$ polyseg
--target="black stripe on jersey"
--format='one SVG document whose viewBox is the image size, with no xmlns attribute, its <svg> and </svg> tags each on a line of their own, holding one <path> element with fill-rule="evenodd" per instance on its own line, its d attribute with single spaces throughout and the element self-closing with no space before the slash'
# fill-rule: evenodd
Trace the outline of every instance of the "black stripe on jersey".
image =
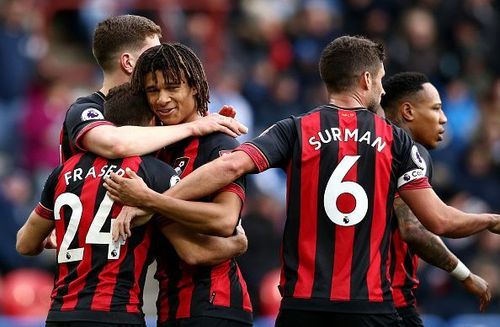
<svg viewBox="0 0 500 327">
<path fill-rule="evenodd" d="M 209 303 L 207 300 L 212 298 L 210 294 L 211 284 L 211 276 L 210 271 L 212 267 L 199 267 L 193 275 L 193 290 L 191 295 L 191 299 L 190 314 L 191 317 L 201 315 L 203 311 L 207 308 Z M 201 303 L 207 304 L 202 306 L 201 307 Z"/>
<path fill-rule="evenodd" d="M 52 311 L 60 311 L 63 304 L 63 296 L 67 295 L 69 283 L 77 278 L 77 268 L 80 262 L 76 260 L 75 262 L 61 263 L 67 266 L 68 272 L 64 280 L 64 286 L 59 288 L 51 308 Z M 80 158 L 78 163 L 74 166 L 73 170 L 80 168 L 85 172 L 87 168 L 92 166 L 95 160 L 95 156 L 89 156 L 85 155 Z M 69 184 L 64 192 L 70 192 L 80 197 L 85 181 L 83 180 L 76 183 Z M 78 233 L 75 233 L 74 239 L 69 248 L 70 249 L 79 247 Z M 67 206 L 63 206 L 63 217 L 70 217 L 73 211 Z M 64 219 L 65 228 L 64 229 L 66 233 L 68 226 L 70 219 Z M 59 178 L 64 178 L 64 176 L 59 176 Z M 59 276 L 56 276 L 56 281 Z M 57 269 L 58 273 L 59 269 Z"/>
<path fill-rule="evenodd" d="M 335 247 L 335 225 L 327 216 L 324 205 L 324 192 L 331 175 L 337 166 L 338 162 L 338 158 L 339 142 L 330 142 L 328 145 L 328 151 L 324 151 L 320 150 L 320 160 L 318 188 L 317 229 L 315 271 L 312 297 L 330 298 L 331 294 L 333 267 L 333 263 Z M 321 111 L 320 122 L 320 130 L 323 131 L 333 127 L 339 127 L 339 116 L 337 110 L 326 109 Z"/>
<path fill-rule="evenodd" d="M 411 278 L 409 278 L 407 274 L 406 276 L 404 284 L 404 285 L 401 289 L 402 292 L 407 304 L 412 306 L 415 302 L 415 298 L 413 294 L 412 293 L 412 288 L 414 285 L 414 283 Z M 412 274 L 415 270 L 415 268 L 413 264 L 413 257 L 412 253 L 410 249 L 409 248 L 405 256 L 404 263 L 405 269 L 407 273 Z"/>
<path fill-rule="evenodd" d="M 228 273 L 228 277 L 230 282 L 230 308 L 243 308 L 243 293 L 241 285 L 241 281 L 239 280 L 239 276 L 237 272 L 237 264 L 234 258 L 230 260 L 230 268 Z"/>
<path fill-rule="evenodd" d="M 108 260 L 108 251 L 107 247 L 100 244 L 92 244 L 91 247 L 92 251 L 90 251 L 92 256 L 91 261 L 91 268 L 86 277 L 84 290 L 78 294 L 78 300 L 75 310 L 83 310 L 90 309 L 96 288 L 99 282 L 99 278 L 98 277 L 102 270 L 106 266 L 105 264 Z M 100 205 L 103 200 L 107 190 L 101 184 L 98 188 L 97 193 L 95 197 L 93 217 L 95 217 Z M 124 159 L 118 159 L 116 160 L 110 160 L 106 163 L 108 166 L 113 165 L 120 167 Z M 111 227 L 110 219 L 106 219 L 101 231 L 110 231 Z"/>
<path fill-rule="evenodd" d="M 367 275 L 370 263 L 371 232 L 373 219 L 384 219 L 381 217 L 373 217 L 373 201 L 375 174 L 375 149 L 365 142 L 357 142 L 358 153 L 361 157 L 357 160 L 357 183 L 361 186 L 368 196 L 368 209 L 364 219 L 359 224 L 355 225 L 353 248 L 353 254 L 351 268 L 351 298 L 363 298 L 368 299 L 368 294 Z M 371 135 L 375 135 L 375 124 L 373 119 L 363 119 L 362 116 L 367 113 L 363 111 L 357 113 L 357 126 L 359 138 L 367 131 L 371 131 Z"/>
<path fill-rule="evenodd" d="M 286 296 L 292 296 L 298 279 L 297 273 L 299 266 L 298 260 L 299 256 L 298 250 L 300 223 L 300 200 L 297 196 L 301 194 L 301 171 L 302 167 L 301 163 L 302 153 L 302 132 L 300 126 L 297 127 L 297 141 L 294 146 L 293 152 L 297 154 L 293 158 L 299 162 L 292 162 L 289 176 L 286 177 L 289 179 L 289 189 L 287 190 L 288 202 L 287 218 L 285 222 L 284 230 L 287 232 L 283 234 L 282 248 L 283 262 L 286 262 L 289 269 L 284 270 L 286 282 L 282 291 Z"/>
</svg>

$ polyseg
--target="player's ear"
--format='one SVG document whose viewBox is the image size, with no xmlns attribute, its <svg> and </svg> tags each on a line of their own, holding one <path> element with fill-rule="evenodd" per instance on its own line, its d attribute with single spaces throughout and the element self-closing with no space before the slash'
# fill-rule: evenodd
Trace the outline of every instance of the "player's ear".
<svg viewBox="0 0 500 327">
<path fill-rule="evenodd" d="M 400 113 L 402 117 L 405 121 L 413 121 L 414 119 L 414 110 L 412 105 L 408 102 L 405 102 L 401 104 L 400 109 Z"/>
<path fill-rule="evenodd" d="M 133 71 L 134 65 L 135 63 L 131 54 L 126 52 L 125 53 L 121 53 L 120 58 L 120 67 L 126 74 L 131 75 Z"/>
<path fill-rule="evenodd" d="M 359 81 L 360 83 L 361 88 L 364 90 L 369 90 L 371 86 L 372 82 L 372 77 L 370 73 L 371 72 L 366 71 L 362 73 Z"/>
</svg>

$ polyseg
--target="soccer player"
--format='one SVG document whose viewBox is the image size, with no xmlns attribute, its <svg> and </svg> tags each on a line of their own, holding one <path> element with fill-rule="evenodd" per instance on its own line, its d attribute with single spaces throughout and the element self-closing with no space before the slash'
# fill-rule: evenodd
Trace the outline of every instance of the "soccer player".
<svg viewBox="0 0 500 327">
<path fill-rule="evenodd" d="M 111 227 L 122 206 L 106 196 L 106 191 L 102 186 L 103 178 L 113 171 L 123 174 L 125 169 L 137 171 L 152 189 L 162 192 L 180 180 L 172 167 L 151 156 L 109 160 L 88 152 L 75 155 L 54 170 L 48 179 L 42 194 L 40 202 L 18 233 L 17 249 L 21 254 L 36 255 L 42 251 L 46 237 L 55 226 L 57 238 L 57 252 L 58 271 L 55 280 L 51 307 L 48 314 L 46 327 L 74 327 L 99 326 L 103 327 L 134 326 L 145 326 L 142 310 L 142 294 L 147 268 L 152 259 L 151 254 L 153 226 L 149 224 L 135 228 L 134 234 L 124 242 L 112 242 Z M 212 237 L 195 233 L 181 233 L 171 224 L 160 228 L 186 261 L 198 264 L 212 264 L 219 263 L 246 250 L 246 238 L 242 233 L 229 238 Z M 126 124 L 147 126 L 154 122 L 153 115 L 144 96 L 133 95 L 127 84 L 110 90 L 109 100 L 105 103 L 105 117 L 119 127 Z M 128 110 L 123 110 L 124 103 L 128 106 Z"/>
<path fill-rule="evenodd" d="M 250 326 L 252 322 L 252 308 L 247 288 L 236 261 L 233 259 L 211 267 L 201 268 L 188 265 L 172 251 L 158 253 L 157 259 L 158 265 L 155 277 L 159 280 L 160 292 L 157 303 L 158 311 L 158 326 Z M 208 82 L 201 62 L 191 49 L 179 43 L 165 43 L 147 50 L 140 56 L 133 74 L 131 83 L 134 90 L 146 94 L 151 109 L 164 125 L 170 126 L 197 121 L 206 115 L 209 97 Z M 238 221 L 245 195 L 245 182 L 243 177 L 236 181 L 195 202 L 177 201 L 175 205 L 156 212 L 195 231 L 216 235 L 227 236 L 233 234 Z M 223 133 L 216 133 L 204 136 L 192 137 L 165 148 L 160 153 L 159 158 L 172 165 L 182 179 L 196 168 L 236 148 L 239 144 L 235 139 Z"/>
<path fill-rule="evenodd" d="M 429 263 L 446 271 L 461 281 L 464 288 L 480 299 L 480 310 L 483 311 L 490 302 L 491 294 L 487 283 L 480 277 L 470 272 L 468 268 L 452 253 L 448 249 L 440 238 L 425 229 L 404 202 L 397 197 L 394 204 L 397 219 L 394 220 L 394 229 L 391 244 L 391 264 L 390 269 L 394 301 L 396 308 L 406 327 L 423 327 L 423 323 L 416 309 L 416 301 L 414 292 L 419 283 L 417 277 L 418 255 Z M 441 100 L 437 89 L 432 85 L 424 74 L 413 72 L 403 72 L 390 77 L 382 84 L 386 93 L 382 97 L 381 104 L 385 111 L 385 116 L 395 124 L 405 130 L 412 138 L 416 142 L 423 164 L 425 174 L 431 181 L 432 175 L 432 161 L 427 149 L 434 149 L 442 139 L 442 135 L 447 119 L 442 109 Z"/>
<path fill-rule="evenodd" d="M 144 155 L 188 137 L 205 135 L 215 131 L 221 131 L 233 136 L 246 132 L 246 128 L 232 118 L 224 117 L 217 114 L 213 114 L 191 123 L 174 126 L 143 127 L 135 126 L 115 126 L 103 118 L 103 105 L 106 95 L 110 88 L 124 83 L 128 81 L 138 58 L 143 51 L 153 46 L 160 44 L 161 32 L 160 27 L 150 20 L 144 17 L 132 15 L 123 15 L 108 18 L 97 25 L 93 40 L 93 53 L 103 72 L 103 84 L 100 90 L 88 96 L 79 98 L 69 107 L 61 132 L 60 143 L 62 163 L 78 152 L 90 151 L 98 155 L 108 158 L 121 158 L 134 155 Z"/>
<path fill-rule="evenodd" d="M 500 234 L 500 216 L 491 214 L 467 214 L 445 205 L 433 191 L 423 171 L 417 147 L 404 131 L 381 118 L 374 113 L 384 92 L 382 85 L 384 52 L 383 46 L 361 37 L 344 36 L 335 39 L 323 50 L 319 64 L 320 75 L 328 91 L 328 103 L 298 117 L 291 117 L 278 122 L 252 141 L 245 143 L 236 150 L 200 167 L 163 195 L 146 188 L 143 182 L 132 173 L 126 178 L 112 174 L 106 183 L 110 196 L 128 204 L 139 205 L 160 212 L 180 199 L 192 199 L 211 194 L 248 172 L 260 172 L 274 166 L 286 170 L 288 180 L 287 219 L 283 236 L 282 257 L 283 263 L 280 287 L 283 298 L 276 326 L 400 326 L 401 322 L 394 307 L 387 267 L 391 229 L 392 209 L 396 190 L 423 224 L 433 233 L 454 237 L 462 237 L 487 229 Z"/>
</svg>

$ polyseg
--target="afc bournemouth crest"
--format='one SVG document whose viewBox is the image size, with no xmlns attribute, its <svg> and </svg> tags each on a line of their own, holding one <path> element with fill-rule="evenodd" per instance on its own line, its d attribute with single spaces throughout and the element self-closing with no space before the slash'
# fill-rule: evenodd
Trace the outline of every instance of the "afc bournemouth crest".
<svg viewBox="0 0 500 327">
<path fill-rule="evenodd" d="M 173 166 L 175 171 L 177 174 L 177 175 L 181 176 L 189 162 L 189 157 L 181 157 L 176 159 Z"/>
</svg>

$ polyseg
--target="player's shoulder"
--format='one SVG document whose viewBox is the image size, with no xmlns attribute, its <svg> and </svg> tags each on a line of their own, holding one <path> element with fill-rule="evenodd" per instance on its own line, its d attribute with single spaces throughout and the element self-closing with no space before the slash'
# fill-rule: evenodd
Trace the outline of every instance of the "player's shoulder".
<svg viewBox="0 0 500 327">
<path fill-rule="evenodd" d="M 98 118 L 103 115 L 103 109 L 105 98 L 103 94 L 99 92 L 95 92 L 89 95 L 77 98 L 70 106 L 68 110 L 68 114 L 76 113 L 81 114 L 89 119 L 94 119 Z"/>
<path fill-rule="evenodd" d="M 203 146 L 209 148 L 213 148 L 223 146 L 227 147 L 228 146 L 232 147 L 236 147 L 240 144 L 238 140 L 237 140 L 233 137 L 225 133 L 221 132 L 215 132 L 204 136 L 200 138 L 200 143 L 203 143 Z"/>
</svg>

